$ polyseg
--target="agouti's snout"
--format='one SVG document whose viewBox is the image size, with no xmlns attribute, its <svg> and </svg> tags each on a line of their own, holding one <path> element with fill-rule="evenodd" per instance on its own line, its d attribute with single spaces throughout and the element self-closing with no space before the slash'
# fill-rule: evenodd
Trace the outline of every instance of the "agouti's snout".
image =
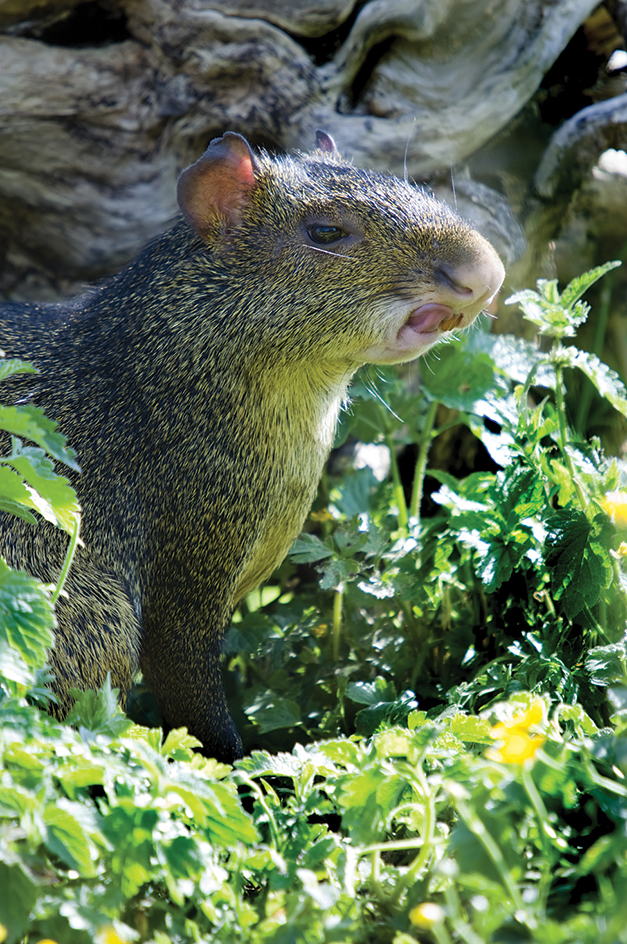
<svg viewBox="0 0 627 944">
<path fill-rule="evenodd" d="M 468 328 L 480 313 L 488 307 L 500 289 L 505 275 L 503 264 L 493 247 L 476 232 L 471 231 L 471 245 L 463 250 L 464 262 L 434 262 L 432 269 L 425 274 L 424 267 L 417 267 L 410 280 L 403 279 L 401 298 L 392 300 L 388 307 L 389 318 L 386 322 L 385 338 L 382 343 L 371 346 L 363 353 L 367 361 L 377 363 L 391 363 L 407 361 L 423 354 L 449 332 Z M 408 293 L 408 280 L 411 288 Z"/>
<path fill-rule="evenodd" d="M 503 264 L 491 245 L 479 237 L 477 259 L 471 265 L 454 267 L 447 265 L 442 265 L 436 268 L 436 277 L 439 276 L 441 296 L 438 302 L 425 305 L 412 313 L 409 321 L 414 330 L 418 330 L 422 323 L 422 331 L 436 330 L 440 333 L 469 326 L 481 311 L 487 308 L 501 287 L 505 274 Z"/>
<path fill-rule="evenodd" d="M 488 305 L 500 288 L 505 274 L 503 264 L 491 245 L 484 240 L 478 241 L 479 250 L 476 261 L 471 264 L 464 266 L 453 266 L 445 264 L 436 267 L 436 277 L 440 278 L 443 289 L 451 291 L 452 305 L 459 304 L 471 306 L 479 306 L 479 310 Z"/>
</svg>

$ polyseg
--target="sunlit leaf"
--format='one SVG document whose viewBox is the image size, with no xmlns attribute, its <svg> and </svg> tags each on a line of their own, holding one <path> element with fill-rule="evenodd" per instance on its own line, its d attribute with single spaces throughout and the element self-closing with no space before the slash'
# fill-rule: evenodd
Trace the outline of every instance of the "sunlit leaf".
<svg viewBox="0 0 627 944">
<path fill-rule="evenodd" d="M 15 436 L 32 441 L 38 445 L 54 458 L 76 471 L 80 471 L 74 450 L 66 446 L 65 437 L 57 429 L 58 424 L 45 416 L 43 410 L 30 404 L 16 406 L 0 405 L 0 428 Z"/>
<path fill-rule="evenodd" d="M 20 652 L 29 666 L 42 666 L 46 658 L 46 651 L 52 644 L 52 631 L 55 625 L 53 609 L 48 595 L 37 580 L 25 573 L 13 570 L 0 557 L 0 638 Z"/>
</svg>

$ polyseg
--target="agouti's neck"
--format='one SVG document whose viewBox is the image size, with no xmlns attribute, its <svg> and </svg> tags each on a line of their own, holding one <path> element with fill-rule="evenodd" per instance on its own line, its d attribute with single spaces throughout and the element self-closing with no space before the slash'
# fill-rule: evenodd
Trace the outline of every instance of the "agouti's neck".
<svg viewBox="0 0 627 944">
<path fill-rule="evenodd" d="M 254 396 L 256 405 L 264 419 L 264 425 L 281 430 L 287 439 L 303 441 L 305 446 L 325 458 L 333 444 L 340 410 L 347 397 L 347 391 L 354 369 L 344 364 L 334 364 L 314 365 L 309 362 L 291 366 L 279 365 L 259 372 Z"/>
</svg>

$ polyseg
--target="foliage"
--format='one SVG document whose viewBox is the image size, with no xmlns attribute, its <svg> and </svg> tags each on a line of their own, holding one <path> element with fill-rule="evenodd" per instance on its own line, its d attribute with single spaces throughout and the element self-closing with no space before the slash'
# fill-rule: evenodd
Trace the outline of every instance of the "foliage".
<svg viewBox="0 0 627 944">
<path fill-rule="evenodd" d="M 134 726 L 119 712 L 112 689 L 80 694 L 67 724 L 39 710 L 52 617 L 50 590 L 0 564 L 0 871 L 7 893 L 0 898 L 0 934 L 9 944 L 155 942 L 387 942 L 391 944 L 528 941 L 550 944 L 627 942 L 627 486 L 624 465 L 567 421 L 566 379 L 574 368 L 588 376 L 610 408 L 627 415 L 627 397 L 618 377 L 592 355 L 564 344 L 589 313 L 580 296 L 611 264 L 576 279 L 561 294 L 553 281 L 513 297 L 547 342 L 542 346 L 476 331 L 439 349 L 416 390 L 410 366 L 361 376 L 338 440 L 352 458 L 328 468 L 308 528 L 271 584 L 250 596 L 235 618 L 227 653 L 234 716 L 252 752 L 232 770 L 194 754 L 192 737 Z M 45 508 L 77 539 L 78 507 L 44 453 L 71 466 L 74 459 L 44 416 L 0 414 L 8 432 L 36 443 L 38 448 L 13 440 L 10 455 L 0 460 L 11 484 L 0 494 L 22 518 Z M 484 449 L 485 467 L 461 476 L 426 466 L 431 443 L 461 425 Z M 363 448 L 369 442 L 390 464 L 389 476 L 362 464 Z"/>
<path fill-rule="evenodd" d="M 79 537 L 80 509 L 75 492 L 66 478 L 55 470 L 52 458 L 79 472 L 74 451 L 67 447 L 63 435 L 56 430 L 57 424 L 46 417 L 42 410 L 29 403 L 14 406 L 0 405 L 0 430 L 10 434 L 11 448 L 9 454 L 0 457 L 0 511 L 18 516 L 32 524 L 36 524 L 35 511 L 71 535 L 65 561 L 56 586 L 50 591 L 26 573 L 14 571 L 0 558 L 0 657 L 3 662 L 3 674 L 7 690 L 16 691 L 15 685 L 24 684 L 24 666 L 43 666 L 46 650 L 51 646 L 54 623 L 53 604 L 61 592 Z M 32 365 L 18 359 L 0 360 L 0 381 L 21 373 L 36 373 Z M 23 437 L 38 445 L 25 447 L 19 437 Z"/>
<path fill-rule="evenodd" d="M 300 740 L 353 732 L 371 733 L 383 719 L 398 721 L 419 703 L 433 718 L 447 708 L 474 712 L 522 689 L 584 708 L 599 727 L 607 723 L 610 711 L 604 690 L 613 679 L 590 675 L 586 660 L 590 650 L 609 653 L 625 639 L 627 537 L 622 508 L 627 508 L 626 473 L 622 461 L 605 455 L 597 438 L 586 439 L 566 423 L 565 368 L 577 367 L 592 380 L 610 408 L 627 415 L 626 391 L 617 376 L 593 355 L 560 342 L 588 314 L 580 294 L 615 263 L 610 263 L 574 280 L 560 296 L 555 283 L 539 282 L 539 290 L 513 296 L 552 344 L 547 350 L 519 339 L 476 332 L 437 349 L 438 364 L 427 364 L 417 392 L 402 369 L 379 371 L 376 386 L 364 379 L 354 387 L 357 397 L 341 433 L 360 442 L 378 441 L 391 458 L 391 474 L 380 483 L 368 467 L 327 476 L 309 532 L 298 539 L 268 606 L 251 597 L 231 635 L 232 665 L 240 682 L 233 701 L 243 706 L 251 725 L 242 724 L 250 746 L 284 747 L 287 728 Z M 430 514 L 425 515 L 423 496 L 427 455 L 431 442 L 453 424 L 464 424 L 484 445 L 487 469 L 458 478 L 445 470 L 428 470 L 439 486 L 430 496 Z M 412 474 L 403 478 L 400 459 L 413 456 Z"/>
<path fill-rule="evenodd" d="M 522 694 L 479 717 L 455 713 L 434 723 L 420 710 L 409 713 L 406 728 L 390 727 L 367 740 L 342 738 L 296 748 L 292 754 L 252 753 L 234 771 L 192 753 L 193 739 L 176 731 L 162 745 L 158 731 L 132 727 L 116 707 L 111 690 L 79 698 L 71 728 L 14 699 L 1 703 L 3 773 L 0 782 L 0 871 L 9 894 L 0 899 L 0 918 L 9 942 L 50 940 L 65 944 L 130 941 L 327 942 L 374 940 L 410 944 L 430 929 L 438 940 L 479 942 L 500 939 L 611 944 L 627 939 L 627 839 L 625 835 L 627 746 L 620 721 L 617 734 L 598 732 L 579 706 L 562 706 L 549 716 L 548 700 Z M 243 791 L 250 814 L 243 811 L 235 784 Z"/>
</svg>

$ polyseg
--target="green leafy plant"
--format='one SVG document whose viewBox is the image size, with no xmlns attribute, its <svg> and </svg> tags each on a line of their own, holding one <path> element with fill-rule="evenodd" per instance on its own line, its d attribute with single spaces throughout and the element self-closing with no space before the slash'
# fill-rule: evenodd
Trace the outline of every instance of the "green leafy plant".
<svg viewBox="0 0 627 944">
<path fill-rule="evenodd" d="M 610 407 L 627 416 L 627 398 L 621 381 L 593 355 L 564 344 L 589 313 L 580 297 L 613 263 L 576 279 L 560 294 L 554 281 L 513 296 L 550 346 L 475 331 L 437 350 L 417 388 L 410 367 L 363 374 L 337 442 L 350 444 L 348 463 L 329 466 L 309 526 L 270 585 L 249 596 L 235 617 L 227 654 L 233 711 L 251 752 L 233 770 L 193 753 L 196 742 L 181 730 L 168 735 L 132 724 L 117 708 L 115 690 L 81 693 L 63 725 L 40 710 L 41 673 L 53 618 L 50 590 L 7 568 L 0 575 L 0 878 L 0 939 L 10 944 L 141 944 L 341 942 L 472 944 L 525 940 L 543 944 L 627 944 L 627 476 L 622 460 L 605 454 L 598 439 L 585 440 L 568 420 L 567 380 L 572 368 L 584 372 Z M 14 415 L 0 413 L 0 427 L 36 446 L 12 440 L 2 508 L 26 516 L 43 513 L 78 538 L 78 508 L 65 480 L 56 481 L 49 457 L 72 466 L 75 458 L 39 412 Z M 427 464 L 433 443 L 461 429 L 484 449 L 485 467 L 461 475 Z M 364 464 L 360 443 L 373 443 L 390 472 Z"/>
<path fill-rule="evenodd" d="M 526 290 L 511 298 L 551 341 L 550 349 L 518 339 L 476 332 L 437 350 L 438 366 L 425 369 L 420 390 L 415 390 L 401 369 L 380 371 L 375 383 L 362 378 L 341 435 L 378 442 L 389 453 L 390 477 L 380 482 L 368 467 L 326 477 L 310 532 L 301 536 L 291 551 L 292 568 L 284 568 L 272 603 L 260 609 L 244 607 L 232 640 L 240 682 L 238 700 L 261 735 L 291 728 L 299 738 L 352 732 L 358 712 L 361 724 L 388 711 L 392 717 L 415 699 L 434 716 L 451 706 L 476 710 L 521 688 L 571 703 L 579 701 L 600 726 L 610 710 L 598 675 L 593 678 L 586 667 L 586 653 L 623 643 L 626 618 L 623 530 L 619 513 L 626 476 L 619 460 L 605 455 L 598 440 L 584 441 L 566 420 L 564 367 L 582 369 L 611 407 L 627 416 L 627 399 L 622 381 L 593 355 L 564 344 L 589 313 L 580 296 L 616 263 L 608 263 L 573 281 L 560 295 L 555 282 L 539 281 L 537 291 Z M 483 445 L 495 469 L 459 478 L 444 470 L 428 469 L 440 487 L 431 494 L 432 514 L 421 512 L 429 448 L 434 439 L 459 423 L 467 427 Z M 379 711 L 362 715 L 364 685 L 381 694 Z M 400 460 L 409 443 L 414 452 L 412 474 L 403 480 Z M 251 639 L 258 654 L 253 667 L 246 654 Z M 319 588 L 311 581 L 312 567 L 319 572 Z M 247 731 L 254 744 L 255 726 Z M 299 594 L 290 593 L 296 579 Z"/>
<path fill-rule="evenodd" d="M 80 472 L 74 451 L 67 447 L 64 436 L 57 430 L 57 424 L 46 417 L 42 410 L 31 404 L 0 405 L 0 429 L 10 435 L 10 452 L 0 457 L 0 511 L 17 516 L 36 526 L 36 512 L 68 533 L 70 539 L 64 564 L 55 588 L 46 588 L 26 573 L 13 570 L 0 557 L 0 657 L 5 665 L 4 682 L 12 690 L 27 678 L 23 666 L 42 667 L 51 644 L 54 624 L 54 603 L 61 592 L 79 540 L 80 510 L 75 491 L 65 477 L 56 471 L 52 459 Z M 37 373 L 33 366 L 18 359 L 1 359 L 0 364 L 0 382 L 20 373 Z M 24 439 L 36 445 L 23 445 Z"/>
</svg>

